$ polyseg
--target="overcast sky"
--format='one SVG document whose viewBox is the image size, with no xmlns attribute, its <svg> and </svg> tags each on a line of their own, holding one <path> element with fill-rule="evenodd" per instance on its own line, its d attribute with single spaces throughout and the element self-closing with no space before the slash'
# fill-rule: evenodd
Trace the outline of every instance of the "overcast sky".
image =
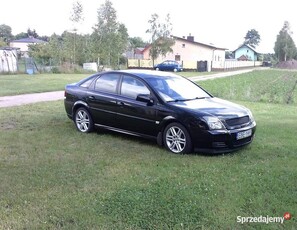
<svg viewBox="0 0 297 230">
<path fill-rule="evenodd" d="M 293 0 L 272 1 L 256 0 L 243 1 L 239 0 L 184 0 L 180 1 L 164 0 L 151 0 L 147 1 L 135 0 L 111 0 L 116 11 L 118 20 L 126 26 L 130 37 L 140 37 L 147 42 L 149 38 L 145 32 L 149 27 L 148 21 L 155 12 L 164 20 L 167 14 L 170 14 L 173 27 L 173 35 L 181 37 L 186 36 L 190 34 L 195 37 L 195 41 L 207 43 L 212 43 L 220 47 L 233 50 L 243 43 L 246 33 L 252 29 L 256 29 L 262 38 L 257 50 L 264 53 L 270 52 L 272 54 L 276 37 L 283 26 L 285 20 L 289 21 L 293 33 L 292 38 L 297 45 L 297 15 Z M 15 35 L 21 32 L 26 32 L 28 28 L 35 29 L 38 34 L 50 36 L 54 33 L 59 34 L 66 30 L 71 30 L 73 26 L 69 18 L 71 13 L 74 0 L 10 0 L 1 2 L 0 23 L 8 25 L 12 28 L 12 33 Z M 91 33 L 92 27 L 97 21 L 97 10 L 106 0 L 80 0 L 84 8 L 84 21 L 80 28 L 80 33 Z"/>
</svg>

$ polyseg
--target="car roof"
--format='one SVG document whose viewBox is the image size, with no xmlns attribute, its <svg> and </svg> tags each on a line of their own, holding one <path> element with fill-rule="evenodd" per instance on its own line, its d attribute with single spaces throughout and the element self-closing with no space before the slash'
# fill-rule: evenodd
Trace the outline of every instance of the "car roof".
<svg viewBox="0 0 297 230">
<path fill-rule="evenodd" d="M 168 77 L 180 77 L 179 75 L 169 72 L 165 72 L 152 70 L 134 69 L 130 69 L 126 70 L 110 71 L 104 72 L 107 73 L 125 73 L 134 75 L 139 77 L 143 79 L 151 78 Z"/>
</svg>

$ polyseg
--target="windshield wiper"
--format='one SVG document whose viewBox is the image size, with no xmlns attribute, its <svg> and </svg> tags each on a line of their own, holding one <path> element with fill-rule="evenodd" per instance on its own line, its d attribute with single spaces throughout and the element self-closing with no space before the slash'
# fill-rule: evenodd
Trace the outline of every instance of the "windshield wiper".
<svg viewBox="0 0 297 230">
<path fill-rule="evenodd" d="M 208 97 L 194 97 L 196 98 L 186 99 L 178 99 L 166 101 L 169 102 L 179 102 L 188 101 L 200 99 L 204 99 Z"/>
</svg>

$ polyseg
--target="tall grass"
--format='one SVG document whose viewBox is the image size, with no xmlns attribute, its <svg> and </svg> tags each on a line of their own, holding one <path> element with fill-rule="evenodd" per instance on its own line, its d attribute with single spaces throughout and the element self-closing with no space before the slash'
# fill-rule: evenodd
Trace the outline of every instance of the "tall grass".
<svg viewBox="0 0 297 230">
<path fill-rule="evenodd" d="M 263 70 L 257 70 L 252 72 L 244 74 L 218 79 L 198 82 L 198 84 L 211 92 L 214 96 L 221 97 L 228 99 L 237 100 L 242 100 L 256 102 L 278 103 L 281 104 L 297 104 L 297 71 Z"/>
</svg>

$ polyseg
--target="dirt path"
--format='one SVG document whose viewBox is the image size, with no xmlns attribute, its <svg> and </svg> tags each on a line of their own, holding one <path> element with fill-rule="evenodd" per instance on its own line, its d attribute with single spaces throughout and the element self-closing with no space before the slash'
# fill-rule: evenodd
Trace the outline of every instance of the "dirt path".
<svg viewBox="0 0 297 230">
<path fill-rule="evenodd" d="M 0 97 L 0 108 L 6 107 L 10 107 L 23 105 L 28 104 L 39 102 L 47 101 L 51 101 L 60 100 L 64 98 L 64 91 L 57 91 L 53 92 L 37 93 L 29 94 L 25 94 L 13 96 L 8 96 Z"/>
<path fill-rule="evenodd" d="M 193 81 L 200 81 L 213 79 L 226 77 L 235 75 L 240 74 L 251 72 L 256 69 L 247 69 L 243 70 L 239 70 L 227 72 L 222 72 L 215 74 L 206 75 L 202 76 L 190 77 L 188 78 L 191 79 Z"/>
</svg>

